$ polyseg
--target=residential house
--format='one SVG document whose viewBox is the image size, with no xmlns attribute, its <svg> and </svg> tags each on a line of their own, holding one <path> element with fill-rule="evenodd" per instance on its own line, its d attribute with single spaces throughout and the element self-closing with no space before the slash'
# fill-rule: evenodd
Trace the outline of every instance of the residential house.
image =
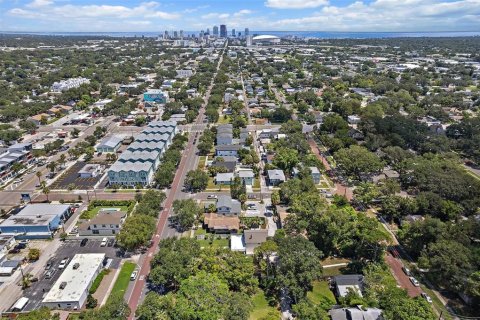
<svg viewBox="0 0 480 320">
<path fill-rule="evenodd" d="M 238 156 L 238 152 L 242 147 L 239 145 L 217 145 L 216 148 L 216 156 L 221 156 L 219 157 L 228 156 Z"/>
<path fill-rule="evenodd" d="M 240 169 L 237 171 L 237 175 L 246 186 L 252 186 L 254 185 L 254 181 L 255 175 L 252 169 Z"/>
<path fill-rule="evenodd" d="M 229 172 L 234 172 L 237 164 L 237 158 L 233 156 L 222 156 L 224 157 L 219 157 L 223 160 L 221 162 L 218 158 L 213 161 L 210 166 L 215 167 L 221 167 L 226 169 L 228 173 Z"/>
<path fill-rule="evenodd" d="M 127 217 L 127 213 L 119 210 L 101 210 L 96 216 L 88 221 L 83 222 L 79 227 L 79 236 L 114 236 L 119 233 L 122 225 Z"/>
<path fill-rule="evenodd" d="M 153 102 L 157 103 L 164 104 L 168 102 L 169 98 L 168 92 L 165 92 L 159 89 L 151 89 L 143 94 L 144 101 L 149 103 Z"/>
<path fill-rule="evenodd" d="M 309 167 L 311 174 L 311 176 L 315 184 L 319 184 L 321 179 L 321 174 L 318 168 L 316 167 Z"/>
<path fill-rule="evenodd" d="M 254 253 L 254 249 L 259 246 L 263 243 L 266 242 L 268 235 L 268 230 L 266 229 L 254 229 L 250 230 L 245 230 L 244 233 L 245 253 L 248 255 L 253 255 Z"/>
<path fill-rule="evenodd" d="M 241 212 L 241 203 L 237 200 L 231 198 L 231 196 L 222 194 L 218 196 L 216 204 L 216 210 L 218 214 L 238 216 Z"/>
<path fill-rule="evenodd" d="M 234 178 L 234 174 L 232 173 L 217 173 L 215 177 L 215 184 L 218 185 L 230 185 L 232 182 Z"/>
<path fill-rule="evenodd" d="M 286 179 L 283 171 L 278 169 L 273 169 L 275 170 L 268 170 L 267 173 L 269 184 L 272 186 L 276 186 L 286 181 Z"/>
<path fill-rule="evenodd" d="M 363 284 L 363 275 L 355 274 L 349 275 L 340 275 L 333 277 L 333 282 L 335 290 L 336 297 L 345 297 L 349 291 L 354 290 L 358 295 L 362 296 Z"/>
<path fill-rule="evenodd" d="M 332 309 L 328 312 L 332 320 L 384 320 L 382 314 L 383 310 L 376 308 L 368 308 L 364 309 L 360 307 L 354 308 L 348 308 Z"/>
</svg>

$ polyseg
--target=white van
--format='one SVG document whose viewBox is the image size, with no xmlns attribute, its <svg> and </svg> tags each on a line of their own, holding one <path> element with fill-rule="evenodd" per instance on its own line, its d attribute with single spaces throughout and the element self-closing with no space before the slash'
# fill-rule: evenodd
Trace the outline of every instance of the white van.
<svg viewBox="0 0 480 320">
<path fill-rule="evenodd" d="M 18 312 L 23 310 L 29 301 L 29 299 L 25 297 L 21 297 L 21 298 L 17 300 L 15 304 L 12 306 L 11 311 L 14 312 Z"/>
</svg>

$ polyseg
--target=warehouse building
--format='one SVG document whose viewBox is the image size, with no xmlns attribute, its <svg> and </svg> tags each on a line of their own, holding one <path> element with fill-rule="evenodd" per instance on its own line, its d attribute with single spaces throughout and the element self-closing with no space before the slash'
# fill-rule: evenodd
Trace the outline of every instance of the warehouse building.
<svg viewBox="0 0 480 320">
<path fill-rule="evenodd" d="M 61 204 L 49 204 L 44 203 L 40 204 L 29 204 L 16 214 L 9 217 L 0 224 L 0 232 L 4 235 L 11 235 L 18 239 L 47 239 L 52 237 L 55 231 L 59 229 L 64 221 L 71 215 L 70 206 Z"/>
<path fill-rule="evenodd" d="M 93 282 L 104 266 L 105 254 L 76 254 L 47 294 L 42 301 L 42 305 L 52 309 L 59 309 L 76 310 L 80 309 L 85 305 L 90 288 Z"/>
</svg>

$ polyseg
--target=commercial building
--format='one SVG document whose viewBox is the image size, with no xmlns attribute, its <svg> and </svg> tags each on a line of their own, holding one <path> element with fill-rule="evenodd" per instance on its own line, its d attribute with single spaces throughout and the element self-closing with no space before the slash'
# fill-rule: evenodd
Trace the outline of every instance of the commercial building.
<svg viewBox="0 0 480 320">
<path fill-rule="evenodd" d="M 77 78 L 73 78 L 57 82 L 54 82 L 51 87 L 51 91 L 56 92 L 62 92 L 70 89 L 79 87 L 80 86 L 85 83 L 89 83 L 91 81 L 88 79 L 80 77 L 79 77 Z"/>
<path fill-rule="evenodd" d="M 0 154 L 0 184 L 5 183 L 16 175 L 14 168 L 14 164 L 18 163 L 26 167 L 34 162 L 34 158 L 32 156 L 31 151 L 33 147 L 30 143 L 21 143 L 10 146 L 5 153 Z"/>
<path fill-rule="evenodd" d="M 120 185 L 132 187 L 139 185 L 146 186 L 151 184 L 156 170 L 160 164 L 162 156 L 170 144 L 177 131 L 177 126 L 176 122 L 168 121 L 152 121 L 136 138 L 134 142 L 130 145 L 126 151 L 122 153 L 117 161 L 112 165 L 108 171 L 109 185 Z"/>
<path fill-rule="evenodd" d="M 281 42 L 279 41 L 281 41 L 279 37 L 271 35 L 260 35 L 252 38 L 252 42 L 258 44 L 276 44 Z"/>
<path fill-rule="evenodd" d="M 219 35 L 219 30 L 218 26 L 213 26 L 213 35 L 214 37 L 218 37 Z"/>
<path fill-rule="evenodd" d="M 163 104 L 167 103 L 169 98 L 168 92 L 165 92 L 159 89 L 151 89 L 143 94 L 144 101 L 147 102 L 153 102 Z"/>
<path fill-rule="evenodd" d="M 116 153 L 122 144 L 123 138 L 116 136 L 111 136 L 104 138 L 96 147 L 96 151 L 102 153 Z"/>
<path fill-rule="evenodd" d="M 220 37 L 225 38 L 227 37 L 227 29 L 226 25 L 220 25 Z"/>
<path fill-rule="evenodd" d="M 55 231 L 59 229 L 64 221 L 71 215 L 70 206 L 61 204 L 45 204 L 28 204 L 18 213 L 7 218 L 0 225 L 0 232 L 5 235 L 10 235 L 15 236 L 16 239 L 47 239 L 52 237 Z"/>
<path fill-rule="evenodd" d="M 245 28 L 244 34 L 246 37 L 250 35 L 249 28 Z"/>
<path fill-rule="evenodd" d="M 59 309 L 76 310 L 80 309 L 85 305 L 89 291 L 95 279 L 102 269 L 105 256 L 102 252 L 101 254 L 76 254 L 42 301 L 42 305 L 52 309 Z"/>
<path fill-rule="evenodd" d="M 99 164 L 86 164 L 78 173 L 79 178 L 94 178 L 98 176 L 102 173 L 102 166 Z"/>
</svg>

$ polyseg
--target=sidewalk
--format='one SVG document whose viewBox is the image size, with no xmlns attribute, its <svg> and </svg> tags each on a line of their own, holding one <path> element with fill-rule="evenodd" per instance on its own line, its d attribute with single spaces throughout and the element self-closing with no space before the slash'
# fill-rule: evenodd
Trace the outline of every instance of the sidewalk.
<svg viewBox="0 0 480 320">
<path fill-rule="evenodd" d="M 106 275 L 104 277 L 100 285 L 96 291 L 93 295 L 93 296 L 98 302 L 98 307 L 103 306 L 106 302 L 114 285 L 123 264 L 123 260 L 118 269 L 108 269 L 111 271 Z"/>
</svg>

